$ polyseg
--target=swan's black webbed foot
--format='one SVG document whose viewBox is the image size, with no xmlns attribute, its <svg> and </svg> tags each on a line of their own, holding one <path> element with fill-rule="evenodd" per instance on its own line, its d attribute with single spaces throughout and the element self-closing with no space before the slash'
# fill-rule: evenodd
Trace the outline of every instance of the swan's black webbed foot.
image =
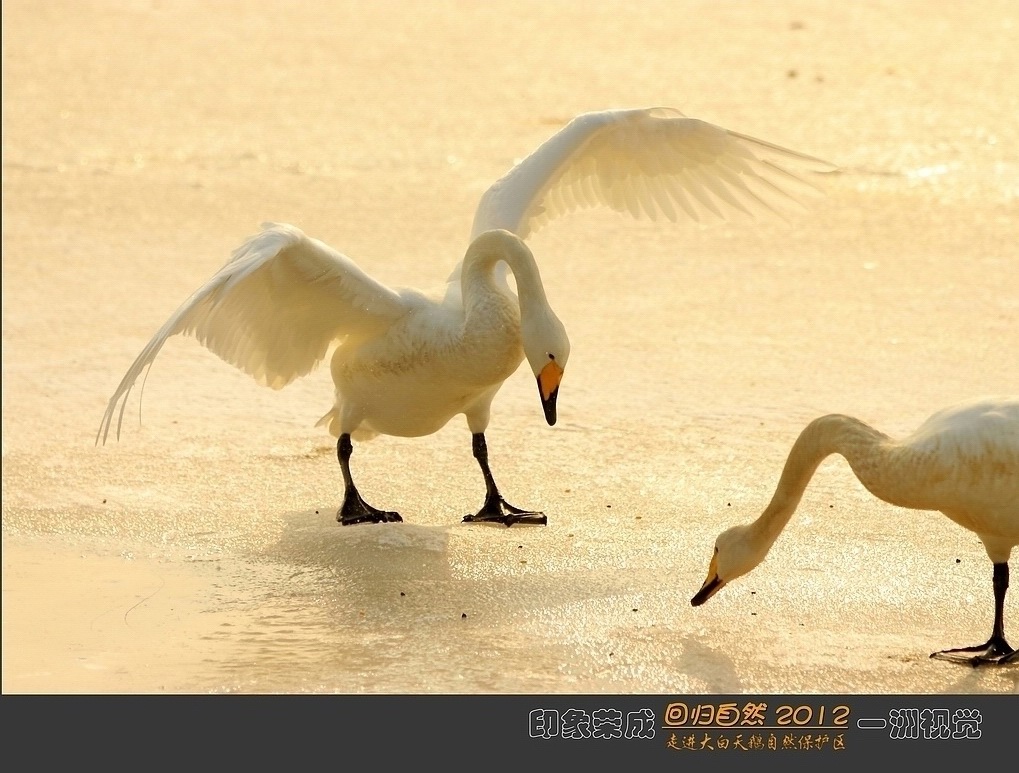
<svg viewBox="0 0 1019 773">
<path fill-rule="evenodd" d="M 1019 656 L 1003 637 L 993 637 L 985 644 L 969 647 L 950 649 L 933 653 L 929 657 L 977 667 L 983 665 L 998 665 L 1014 663 L 1019 663 Z"/>
<path fill-rule="evenodd" d="M 366 523 L 402 522 L 402 518 L 397 512 L 380 510 L 369 505 L 363 500 L 355 489 L 349 489 L 340 508 L 337 512 L 337 521 L 345 526 Z"/>
<path fill-rule="evenodd" d="M 501 523 L 508 527 L 517 523 L 529 525 L 547 525 L 547 517 L 544 513 L 535 511 L 527 511 L 516 507 L 508 503 L 499 494 L 487 496 L 484 506 L 475 514 L 465 516 L 463 522 L 475 523 L 482 522 Z"/>
<path fill-rule="evenodd" d="M 1009 569 L 1007 561 L 993 563 L 993 587 L 995 603 L 995 612 L 991 636 L 985 644 L 969 647 L 950 649 L 932 653 L 930 657 L 973 666 L 1010 664 L 1019 662 L 1019 657 L 1014 649 L 1006 640 L 1004 634 L 1004 604 L 1009 582 Z"/>
<path fill-rule="evenodd" d="M 402 522 L 402 518 L 397 512 L 380 510 L 366 503 L 362 498 L 353 482 L 350 471 L 349 462 L 352 452 L 351 438 L 349 433 L 344 433 L 339 436 L 337 443 L 337 453 L 345 485 L 344 500 L 341 507 L 337 512 L 337 521 L 346 526 L 364 523 Z"/>
<path fill-rule="evenodd" d="M 464 516 L 463 522 L 486 522 L 501 523 L 508 527 L 516 523 L 538 525 L 547 525 L 547 518 L 544 513 L 537 511 L 527 511 L 509 504 L 500 494 L 489 466 L 487 445 L 484 433 L 474 433 L 472 437 L 473 455 L 480 465 L 486 485 L 486 497 L 484 505 L 476 514 Z"/>
</svg>

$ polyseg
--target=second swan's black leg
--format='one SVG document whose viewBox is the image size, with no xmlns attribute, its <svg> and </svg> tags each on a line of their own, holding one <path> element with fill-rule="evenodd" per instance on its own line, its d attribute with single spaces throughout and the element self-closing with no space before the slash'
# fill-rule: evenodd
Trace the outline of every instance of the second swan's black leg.
<svg viewBox="0 0 1019 773">
<path fill-rule="evenodd" d="M 1001 664 L 1015 662 L 1019 656 L 1004 638 L 1004 602 L 1009 583 L 1009 570 L 1007 562 L 994 564 L 993 581 L 995 608 L 994 622 L 991 637 L 986 643 L 970 647 L 951 649 L 933 653 L 931 657 L 978 666 L 988 664 Z"/>
<path fill-rule="evenodd" d="M 516 523 L 547 525 L 547 517 L 542 512 L 522 510 L 510 504 L 501 496 L 489 467 L 487 445 L 484 433 L 474 433 L 472 439 L 473 455 L 480 465 L 486 484 L 486 498 L 483 506 L 476 514 L 464 516 L 464 522 L 490 522 L 503 523 L 508 527 Z"/>
<path fill-rule="evenodd" d="M 401 522 L 402 518 L 398 513 L 391 511 L 383 511 L 373 507 L 364 501 L 354 485 L 350 471 L 349 462 L 352 451 L 352 445 L 350 435 L 345 433 L 340 435 L 337 444 L 337 454 L 343 477 L 345 489 L 344 498 L 341 508 L 337 512 L 337 521 L 344 525 L 350 525 L 362 523 Z"/>
</svg>

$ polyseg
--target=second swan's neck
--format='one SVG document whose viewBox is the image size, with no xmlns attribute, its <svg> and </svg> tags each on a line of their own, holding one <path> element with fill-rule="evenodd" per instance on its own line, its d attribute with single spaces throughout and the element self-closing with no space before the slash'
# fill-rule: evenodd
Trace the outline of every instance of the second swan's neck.
<svg viewBox="0 0 1019 773">
<path fill-rule="evenodd" d="M 762 514 L 749 528 L 757 532 L 764 543 L 770 546 L 788 522 L 798 505 L 808 484 L 822 461 L 835 452 L 846 458 L 858 478 L 875 495 L 889 502 L 892 494 L 885 490 L 884 479 L 898 449 L 888 436 L 849 416 L 833 414 L 816 419 L 804 428 L 791 449 L 771 501 Z"/>
</svg>

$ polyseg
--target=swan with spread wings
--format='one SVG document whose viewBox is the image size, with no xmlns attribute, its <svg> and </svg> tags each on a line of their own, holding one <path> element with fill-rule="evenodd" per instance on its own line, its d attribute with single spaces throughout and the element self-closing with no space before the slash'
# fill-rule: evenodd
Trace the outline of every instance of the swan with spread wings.
<svg viewBox="0 0 1019 773">
<path fill-rule="evenodd" d="M 380 434 L 411 437 L 433 434 L 458 414 L 464 414 L 487 490 L 481 510 L 463 519 L 470 522 L 546 523 L 545 514 L 509 505 L 500 492 L 490 469 L 485 434 L 495 393 L 525 358 L 534 374 L 546 421 L 555 424 L 558 391 L 571 350 L 566 330 L 548 302 L 535 257 L 523 240 L 556 217 L 580 208 L 603 206 L 637 217 L 679 219 L 726 218 L 735 213 L 779 212 L 811 187 L 804 173 L 833 170 L 827 162 L 695 119 L 667 107 L 585 113 L 572 120 L 487 190 L 477 207 L 468 247 L 444 285 L 431 292 L 390 288 L 372 278 L 351 259 L 291 225 L 269 224 L 235 251 L 230 260 L 168 319 L 134 361 L 109 401 L 96 440 L 105 443 L 114 424 L 118 438 L 129 392 L 171 335 L 191 335 L 219 357 L 276 390 L 313 371 L 333 349 L 331 369 L 336 399 L 320 422 L 336 437 L 345 495 L 336 517 L 343 524 L 402 521 L 400 514 L 371 506 L 362 498 L 351 476 L 352 443 Z M 515 292 L 509 285 L 506 269 L 514 274 Z"/>
</svg>

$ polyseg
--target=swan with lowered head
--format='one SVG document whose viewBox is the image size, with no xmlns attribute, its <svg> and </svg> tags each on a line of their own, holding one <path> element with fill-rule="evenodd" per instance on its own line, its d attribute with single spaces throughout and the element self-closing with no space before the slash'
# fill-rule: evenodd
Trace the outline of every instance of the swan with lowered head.
<svg viewBox="0 0 1019 773">
<path fill-rule="evenodd" d="M 1018 656 L 1004 637 L 1004 603 L 1009 582 L 1010 550 L 1019 543 L 1019 397 L 981 399 L 949 407 L 931 416 L 914 433 L 898 442 L 855 418 L 834 414 L 815 419 L 802 431 L 792 447 L 771 502 L 757 520 L 725 530 L 717 538 L 706 581 L 690 602 L 698 607 L 728 583 L 759 565 L 794 513 L 806 487 L 820 463 L 831 454 L 842 454 L 861 483 L 876 497 L 899 507 L 937 511 L 979 536 L 993 565 L 994 619 L 991 636 L 983 645 L 934 652 L 930 656 L 975 664 L 1012 662 Z"/>
<path fill-rule="evenodd" d="M 276 390 L 315 369 L 334 347 L 330 368 L 335 387 L 335 402 L 320 422 L 338 437 L 336 448 L 346 491 L 336 518 L 344 524 L 403 520 L 399 514 L 373 507 L 363 500 L 350 475 L 351 442 L 381 434 L 412 437 L 433 434 L 457 414 L 464 414 L 487 488 L 483 507 L 465 521 L 546 522 L 543 514 L 514 507 L 503 500 L 490 470 L 485 434 L 494 396 L 526 357 L 535 377 L 547 422 L 555 424 L 557 393 L 571 351 L 566 331 L 548 303 L 534 256 L 522 240 L 551 220 L 574 209 L 603 205 L 636 217 L 697 218 L 781 210 L 809 186 L 799 172 L 833 170 L 828 163 L 663 108 L 606 111 L 579 115 L 488 189 L 476 209 L 468 249 L 444 285 L 432 293 L 391 289 L 372 278 L 347 257 L 290 225 L 270 224 L 235 251 L 231 259 L 169 318 L 138 355 L 109 401 L 95 441 L 106 441 L 115 419 L 118 438 L 130 389 L 170 336 L 189 333 L 218 356 Z M 506 269 L 513 273 L 517 292 L 508 285 Z"/>
</svg>

